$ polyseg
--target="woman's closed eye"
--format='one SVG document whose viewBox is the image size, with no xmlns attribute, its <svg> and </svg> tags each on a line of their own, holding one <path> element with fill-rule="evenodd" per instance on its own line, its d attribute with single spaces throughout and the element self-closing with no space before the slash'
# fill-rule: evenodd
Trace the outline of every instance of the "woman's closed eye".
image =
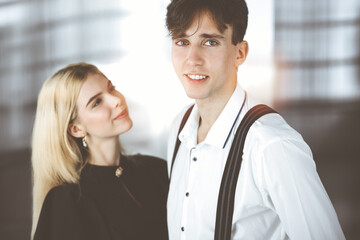
<svg viewBox="0 0 360 240">
<path fill-rule="evenodd" d="M 92 108 L 94 108 L 98 106 L 102 101 L 102 99 L 100 98 L 96 98 L 92 106 Z"/>
</svg>

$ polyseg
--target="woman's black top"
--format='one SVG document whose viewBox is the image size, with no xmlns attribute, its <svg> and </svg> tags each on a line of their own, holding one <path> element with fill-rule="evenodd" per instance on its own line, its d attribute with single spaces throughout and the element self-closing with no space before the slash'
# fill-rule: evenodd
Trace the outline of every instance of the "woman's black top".
<svg viewBox="0 0 360 240">
<path fill-rule="evenodd" d="M 157 240 L 168 239 L 166 216 L 166 202 L 168 187 L 168 180 L 166 166 L 166 162 L 157 158 L 143 155 L 127 156 L 121 155 L 122 174 L 119 178 L 115 176 L 116 166 L 104 166 L 86 165 L 82 171 L 80 178 L 80 184 L 65 184 L 51 189 L 45 198 L 40 215 L 34 238 L 36 240 L 113 240 L 122 239 L 126 240 L 145 239 L 152 239 Z"/>
</svg>

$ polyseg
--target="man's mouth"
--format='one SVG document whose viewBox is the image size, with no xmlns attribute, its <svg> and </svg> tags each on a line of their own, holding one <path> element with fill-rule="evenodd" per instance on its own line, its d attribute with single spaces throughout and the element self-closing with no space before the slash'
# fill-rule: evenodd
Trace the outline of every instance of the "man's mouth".
<svg viewBox="0 0 360 240">
<path fill-rule="evenodd" d="M 186 75 L 189 79 L 194 80 L 201 80 L 206 79 L 210 76 L 205 75 L 195 74 L 185 74 L 185 77 Z"/>
</svg>

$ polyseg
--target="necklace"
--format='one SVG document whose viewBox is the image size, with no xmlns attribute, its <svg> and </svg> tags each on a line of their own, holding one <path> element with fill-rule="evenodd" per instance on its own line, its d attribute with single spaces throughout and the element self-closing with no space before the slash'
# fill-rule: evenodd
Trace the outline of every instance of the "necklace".
<svg viewBox="0 0 360 240">
<path fill-rule="evenodd" d="M 125 183 L 123 178 L 118 182 L 121 182 L 121 184 L 126 192 L 139 208 L 142 208 L 142 205 L 135 197 L 131 192 Z M 115 172 L 115 176 L 118 178 L 120 178 L 123 173 L 124 169 L 119 165 L 116 169 Z"/>
<path fill-rule="evenodd" d="M 117 178 L 121 178 L 119 177 L 121 176 L 123 172 L 123 168 L 120 166 L 116 169 L 115 174 L 115 175 Z"/>
</svg>

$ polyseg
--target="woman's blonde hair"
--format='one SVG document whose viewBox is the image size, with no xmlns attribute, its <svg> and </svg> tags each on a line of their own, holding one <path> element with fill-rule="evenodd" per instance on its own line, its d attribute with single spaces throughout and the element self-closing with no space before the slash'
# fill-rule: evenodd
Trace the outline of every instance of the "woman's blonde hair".
<svg viewBox="0 0 360 240">
<path fill-rule="evenodd" d="M 33 181 L 33 212 L 32 237 L 35 231 L 43 202 L 46 195 L 51 188 L 66 183 L 78 183 L 81 169 L 83 167 L 87 152 L 81 145 L 81 139 L 76 139 L 68 133 L 69 124 L 75 121 L 77 116 L 76 102 L 81 88 L 88 75 L 93 74 L 105 75 L 100 72 L 96 66 L 85 63 L 77 63 L 69 65 L 55 73 L 55 74 L 45 81 L 41 90 L 38 98 L 36 114 L 32 138 L 32 159 Z"/>
</svg>

